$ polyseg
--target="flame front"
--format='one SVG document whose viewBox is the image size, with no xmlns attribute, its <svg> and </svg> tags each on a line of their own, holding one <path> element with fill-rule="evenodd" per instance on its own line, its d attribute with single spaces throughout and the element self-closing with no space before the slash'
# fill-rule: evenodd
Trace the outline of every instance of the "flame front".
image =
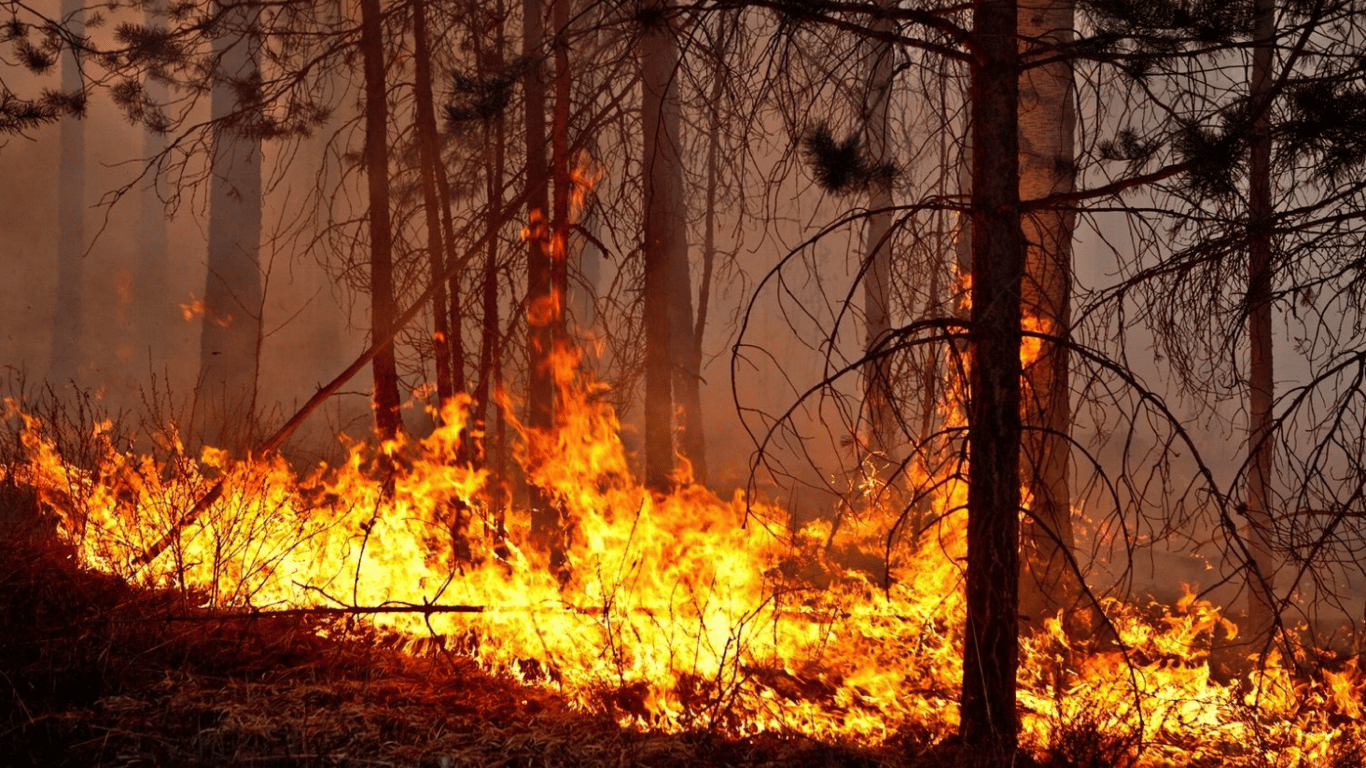
<svg viewBox="0 0 1366 768">
<path fill-rule="evenodd" d="M 96 465 L 79 468 L 63 460 L 38 421 L 9 406 L 9 416 L 23 418 L 27 463 L 4 468 L 10 479 L 36 487 L 88 564 L 143 583 L 181 589 L 208 604 L 266 609 L 339 606 L 400 609 L 370 619 L 417 645 L 436 643 L 533 684 L 554 686 L 583 708 L 611 712 L 623 722 L 663 729 L 707 727 L 741 735 L 770 730 L 877 743 L 905 733 L 930 742 L 956 729 L 964 605 L 961 586 L 963 484 L 953 473 L 932 482 L 938 490 L 924 519 L 938 521 L 925 535 L 893 537 L 900 520 L 879 489 L 865 483 L 865 504 L 833 531 L 827 521 L 791 533 L 785 511 L 736 496 L 727 501 L 694 484 L 663 497 L 643 490 L 617 437 L 621 425 L 594 383 L 581 379 L 574 354 L 561 352 L 554 358 L 562 422 L 553 435 L 522 429 L 522 456 L 550 457 L 528 471 L 564 512 L 568 563 L 556 573 L 545 554 L 530 547 L 529 513 L 494 508 L 487 473 L 458 460 L 468 404 L 461 398 L 445 405 L 439 429 L 426 439 L 387 444 L 384 463 L 357 446 L 345 465 L 298 477 L 282 459 L 238 461 L 209 448 L 193 461 L 173 439 L 168 463 L 116 450 L 105 428 L 93 437 L 102 448 Z M 1212 754 L 1257 765 L 1302 765 L 1330 759 L 1359 738 L 1363 680 L 1352 667 L 1305 682 L 1275 662 L 1250 679 L 1221 684 L 1212 679 L 1208 650 L 1213 635 L 1237 631 L 1213 606 L 1190 598 L 1164 614 L 1112 602 L 1104 606 L 1120 638 L 1114 649 L 1073 649 L 1059 627 L 1027 642 L 1020 672 L 1023 741 L 1036 754 L 1063 749 L 1081 733 L 1135 764 L 1194 765 Z M 885 553 L 893 540 L 888 577 L 842 564 L 848 552 Z M 185 515 L 218 479 L 224 483 L 222 497 L 193 518 Z"/>
</svg>

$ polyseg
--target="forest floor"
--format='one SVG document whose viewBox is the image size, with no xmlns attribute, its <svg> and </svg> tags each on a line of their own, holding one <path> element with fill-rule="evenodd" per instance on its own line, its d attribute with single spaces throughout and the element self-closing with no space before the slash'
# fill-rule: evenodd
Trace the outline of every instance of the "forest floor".
<svg viewBox="0 0 1366 768">
<path fill-rule="evenodd" d="M 116 578 L 84 569 L 49 536 L 0 530 L 0 766 L 415 766 L 449 768 L 456 766 L 737 766 L 942 766 L 952 761 L 905 743 L 872 749 L 774 735 L 736 739 L 705 731 L 666 734 L 622 727 L 609 717 L 575 710 L 550 691 L 486 673 L 467 658 L 437 652 L 419 658 L 388 647 L 382 638 L 309 617 L 244 618 L 185 608 L 180 595 L 133 587 Z"/>
</svg>

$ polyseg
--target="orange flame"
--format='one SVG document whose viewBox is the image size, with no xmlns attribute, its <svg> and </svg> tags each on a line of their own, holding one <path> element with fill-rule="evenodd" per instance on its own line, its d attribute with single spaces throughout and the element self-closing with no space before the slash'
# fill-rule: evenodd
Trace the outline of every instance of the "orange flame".
<svg viewBox="0 0 1366 768">
<path fill-rule="evenodd" d="M 560 690 L 583 708 L 608 711 L 623 722 L 663 729 L 705 726 L 741 734 L 772 730 L 878 743 L 905 734 L 941 739 L 956 729 L 964 602 L 961 588 L 963 472 L 938 477 L 926 536 L 899 535 L 900 510 L 874 479 L 856 479 L 855 509 L 836 528 L 822 520 L 792 531 L 783 509 L 737 495 L 725 499 L 692 484 L 664 497 L 647 492 L 635 477 L 602 385 L 585 378 L 572 351 L 552 355 L 563 420 L 553 433 L 517 428 L 530 477 L 564 512 L 567 563 L 562 580 L 533 542 L 529 511 L 498 508 L 487 471 L 460 460 L 469 399 L 461 395 L 442 406 L 442 426 L 428 437 L 384 445 L 396 473 L 390 484 L 367 473 L 374 456 L 358 444 L 343 465 L 299 476 L 281 459 L 242 461 L 208 447 L 193 461 L 173 437 L 171 466 L 116 449 L 104 424 L 89 437 L 98 449 L 94 466 L 65 462 L 42 424 L 6 400 L 5 417 L 22 419 L 27 462 L 3 468 L 6 477 L 36 489 L 88 564 L 139 582 L 177 588 L 213 604 L 267 608 L 302 606 L 467 606 L 469 612 L 384 614 L 373 621 L 417 644 L 432 633 L 492 668 Z M 1037 755 L 1061 748 L 1080 728 L 1133 765 L 1235 764 L 1285 766 L 1326 764 L 1361 732 L 1363 681 L 1354 665 L 1305 681 L 1278 658 L 1247 679 L 1222 683 L 1212 672 L 1210 641 L 1237 631 L 1216 607 L 1189 595 L 1172 608 L 1103 604 L 1117 636 L 1115 647 L 1088 651 L 1068 638 L 1057 620 L 1026 644 L 1019 677 L 1023 742 Z M 183 519 L 217 477 L 225 482 L 222 498 L 198 518 Z M 893 548 L 887 582 L 866 563 Z M 170 530 L 172 545 L 148 563 L 138 559 Z M 463 556 L 455 537 L 464 536 L 471 556 Z M 453 534 L 457 514 L 472 522 Z"/>
</svg>

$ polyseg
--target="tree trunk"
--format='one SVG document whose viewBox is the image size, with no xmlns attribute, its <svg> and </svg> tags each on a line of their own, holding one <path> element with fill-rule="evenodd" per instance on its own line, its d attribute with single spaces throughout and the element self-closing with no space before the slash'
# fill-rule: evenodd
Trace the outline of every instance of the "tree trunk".
<svg viewBox="0 0 1366 768">
<path fill-rule="evenodd" d="M 1039 352 L 1025 361 L 1023 399 L 1025 484 L 1031 494 L 1030 513 L 1022 524 L 1021 614 L 1032 629 L 1040 629 L 1044 619 L 1072 609 L 1082 590 L 1067 555 L 1075 545 L 1070 502 L 1070 403 L 1068 338 L 1070 322 L 1071 262 L 1075 212 L 1068 208 L 1033 211 L 1021 221 L 1027 252 L 1022 297 L 1025 328 L 1048 337 L 1047 341 L 1026 340 L 1025 349 Z M 1023 70 L 1019 86 L 1020 199 L 1033 200 L 1074 190 L 1075 92 L 1071 62 L 1063 60 Z M 1021 0 L 1018 21 L 1022 55 L 1053 59 L 1073 39 L 1074 0 Z"/>
<path fill-rule="evenodd" d="M 706 187 L 704 195 L 704 225 L 697 307 L 693 328 L 692 353 L 689 363 L 697 365 L 695 369 L 689 368 L 699 386 L 698 396 L 699 404 L 695 428 L 689 430 L 696 443 L 689 454 L 696 483 L 706 485 L 708 474 L 705 450 L 706 446 L 700 410 L 701 360 L 709 309 L 711 286 L 717 257 L 716 228 L 719 215 L 718 190 L 720 183 L 720 162 L 722 117 L 719 105 L 723 99 L 725 78 L 719 65 L 712 75 L 712 86 L 707 104 L 709 112 L 706 161 Z M 717 26 L 716 43 L 719 58 L 728 52 L 733 31 L 722 16 Z"/>
<path fill-rule="evenodd" d="M 491 389 L 496 367 L 500 364 L 501 328 L 498 278 L 499 239 L 490 231 L 485 253 L 480 286 L 481 312 L 481 329 L 477 371 L 472 394 L 472 412 L 471 425 L 474 432 L 482 436 L 483 446 L 482 464 L 490 468 L 500 462 L 490 458 L 494 439 L 489 428 L 489 411 L 492 402 Z M 490 228 L 502 226 L 494 220 L 493 212 L 501 209 L 503 201 L 503 171 L 506 142 L 503 117 L 497 114 L 484 128 L 484 153 L 487 221 Z M 493 36 L 491 58 L 493 70 L 500 71 L 503 64 L 504 31 L 501 1 L 495 12 L 497 20 Z M 497 475 L 489 485 L 493 489 L 501 489 L 503 478 Z M 476 48 L 476 57 L 482 59 L 482 51 Z"/>
<path fill-rule="evenodd" d="M 966 619 L 961 710 L 961 735 L 968 748 L 998 760 L 1013 753 L 1018 739 L 1015 709 L 1018 654 L 1017 594 L 1019 571 L 1018 541 L 1020 424 L 1020 295 L 1025 252 L 1020 229 L 1018 187 L 1016 4 L 1011 0 L 980 0 L 973 5 L 975 31 L 972 46 L 970 104 L 973 152 L 970 377 L 968 425 L 969 475 L 967 509 Z"/>
<path fill-rule="evenodd" d="M 481 297 L 482 327 L 477 377 L 472 397 L 472 426 L 475 431 L 484 435 L 485 465 L 491 465 L 488 456 L 490 437 L 487 424 L 491 402 L 491 386 L 500 355 L 501 337 L 498 278 L 498 238 L 490 237 L 486 248 L 481 280 Z M 494 135 L 485 145 L 486 180 L 489 211 L 497 210 L 502 204 L 502 166 L 504 159 L 504 136 L 500 125 L 494 129 Z M 490 218 L 489 227 L 497 226 Z"/>
<path fill-rule="evenodd" d="M 432 279 L 439 282 L 445 271 L 445 250 L 442 229 L 440 197 L 437 186 L 437 174 L 443 172 L 433 98 L 431 68 L 431 52 L 427 36 L 425 0 L 412 0 L 415 115 L 420 173 L 428 241 L 429 262 Z M 447 296 L 443 283 L 432 297 L 433 319 L 433 351 L 435 360 L 438 401 L 443 404 L 454 395 L 450 349 L 450 326 L 457 319 L 447 315 Z"/>
<path fill-rule="evenodd" d="M 645 380 L 645 484 L 654 491 L 668 491 L 674 466 L 673 423 L 674 324 L 676 319 L 670 282 L 678 278 L 674 258 L 686 258 L 686 238 L 681 183 L 678 86 L 676 76 L 678 56 L 668 16 L 670 8 L 669 0 L 654 0 L 650 13 L 641 14 L 648 20 L 640 44 L 642 87 L 644 218 L 643 258 L 644 264 Z"/>
<path fill-rule="evenodd" d="M 574 184 L 571 176 L 569 142 L 570 131 L 569 120 L 571 105 L 571 78 L 568 43 L 570 12 L 570 0 L 551 0 L 553 25 L 555 32 L 552 45 L 555 68 L 555 93 L 551 136 L 553 191 L 551 229 L 551 312 L 550 316 L 552 345 L 557 348 L 566 343 L 566 301 L 568 294 L 568 268 L 570 220 L 570 207 Z"/>
<path fill-rule="evenodd" d="M 892 178 L 875 174 L 869 193 L 862 282 L 864 302 L 865 353 L 871 355 L 891 332 L 892 231 Z M 882 476 L 893 461 L 896 419 L 892 389 L 890 355 L 884 354 L 865 363 L 862 370 L 866 424 L 863 441 L 878 474 Z M 868 40 L 867 84 L 862 107 L 868 141 L 868 160 L 876 166 L 883 166 L 891 160 L 888 125 L 892 83 L 894 48 L 885 38 Z M 875 17 L 871 27 L 875 33 L 890 35 L 894 26 L 891 18 L 884 13 Z M 879 10 L 886 11 L 886 0 L 879 0 Z"/>
<path fill-rule="evenodd" d="M 160 194 L 160 178 L 153 168 L 139 194 L 139 208 L 137 265 L 134 283 L 133 325 L 130 341 L 136 356 L 146 356 L 149 350 L 158 350 L 169 336 L 179 316 L 169 285 L 166 214 L 165 205 Z M 143 162 L 151 162 L 164 153 L 167 147 L 167 134 L 153 126 L 143 126 Z M 167 96 L 167 86 L 154 78 L 148 78 L 145 86 L 148 98 L 154 104 L 163 104 Z M 144 24 L 150 29 L 164 29 L 164 24 L 158 13 L 162 4 L 150 1 L 144 9 Z"/>
<path fill-rule="evenodd" d="M 1270 96 L 1274 48 L 1275 0 L 1256 0 L 1254 7 L 1254 48 L 1251 92 L 1252 108 L 1257 111 L 1249 148 L 1249 182 L 1248 331 L 1250 339 L 1248 398 L 1249 417 L 1247 498 L 1248 540 L 1250 548 L 1247 637 L 1259 653 L 1268 650 L 1277 621 L 1274 592 L 1274 563 L 1270 548 L 1273 458 L 1273 403 L 1274 397 L 1272 307 L 1273 264 L 1270 108 L 1262 102 Z"/>
<path fill-rule="evenodd" d="M 449 350 L 451 385 L 454 393 L 465 392 L 467 387 L 465 354 L 463 335 L 463 312 L 461 306 L 461 288 L 464 270 L 459 270 L 448 279 L 446 288 L 449 304 L 449 322 L 447 346 Z M 438 195 L 445 249 L 445 263 L 450 264 L 459 258 L 454 251 L 456 239 L 452 211 L 453 196 L 444 166 L 438 166 L 436 175 Z"/>
<path fill-rule="evenodd" d="M 84 219 L 85 211 L 84 189 L 85 173 L 85 122 L 66 115 L 60 122 L 60 154 L 58 204 L 58 262 L 56 300 L 53 314 L 49 382 L 59 388 L 75 384 L 82 364 L 82 338 L 84 331 L 84 299 L 83 290 L 85 243 Z M 82 90 L 79 52 L 70 49 L 62 55 L 61 85 L 64 93 L 73 94 Z M 84 31 L 84 4 L 78 0 L 62 0 L 61 13 L 74 35 Z"/>
<path fill-rule="evenodd" d="M 389 193 L 389 164 L 387 126 L 388 116 L 382 21 L 379 0 L 360 0 L 362 23 L 361 47 L 363 56 L 366 93 L 365 150 L 369 197 L 371 317 L 373 338 L 384 338 L 392 329 L 394 314 L 392 263 L 392 240 Z M 377 433 L 384 440 L 394 439 L 402 427 L 394 346 L 391 342 L 373 360 L 374 382 L 373 402 Z"/>
<path fill-rule="evenodd" d="M 201 441 L 236 450 L 245 450 L 252 445 L 262 322 L 263 291 L 259 260 L 261 225 L 261 141 L 249 133 L 259 117 L 253 112 L 260 108 L 253 97 L 241 98 L 252 90 L 242 85 L 256 78 L 258 46 L 253 33 L 260 10 L 250 5 L 226 7 L 220 18 L 225 28 L 214 41 L 219 70 L 211 95 L 211 115 L 218 128 L 212 160 L 209 235 L 196 421 Z"/>
<path fill-rule="evenodd" d="M 549 250 L 549 173 L 546 162 L 546 83 L 542 60 L 545 35 L 543 3 L 539 0 L 523 0 L 523 38 L 522 55 L 534 64 L 528 68 L 524 88 L 528 223 L 527 292 L 526 305 L 528 316 L 528 408 L 527 425 L 546 434 L 553 426 L 554 405 L 553 382 L 550 355 L 553 345 L 553 333 L 550 318 L 553 313 L 552 268 Z M 558 511 L 542 490 L 533 484 L 528 488 L 531 520 L 531 539 L 538 549 L 549 552 L 559 524 Z M 532 455 L 531 462 L 543 461 L 544 457 Z"/>
</svg>

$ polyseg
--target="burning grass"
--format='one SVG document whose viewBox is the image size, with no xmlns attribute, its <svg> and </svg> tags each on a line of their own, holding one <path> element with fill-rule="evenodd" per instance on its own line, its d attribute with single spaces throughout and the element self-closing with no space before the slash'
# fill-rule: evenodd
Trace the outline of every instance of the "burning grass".
<svg viewBox="0 0 1366 768">
<path fill-rule="evenodd" d="M 44 659 L 37 677 L 15 667 L 10 734 L 37 734 L 34 744 L 118 744 L 161 762 L 372 760 L 396 764 L 488 764 L 563 752 L 568 763 L 737 764 L 803 755 L 819 764 L 888 759 L 929 764 L 947 760 L 956 723 L 962 624 L 960 515 L 962 486 L 952 473 L 924 479 L 938 491 L 926 516 L 939 525 L 915 544 L 890 535 L 898 519 L 876 505 L 853 509 L 836 532 L 821 524 L 791 532 L 782 511 L 686 485 L 670 496 L 649 495 L 632 477 L 613 413 L 574 374 L 570 358 L 559 373 L 564 422 L 553 436 L 523 430 L 525 471 L 561 508 L 566 562 L 553 566 L 532 540 L 526 511 L 493 507 L 486 473 L 461 461 L 461 404 L 447 407 L 443 428 L 424 440 L 387 445 L 379 455 L 358 446 L 346 463 L 300 475 L 280 459 L 240 463 L 213 449 L 193 458 L 171 437 L 161 460 L 119 449 L 108 424 L 89 424 L 83 461 L 68 460 L 42 421 L 13 412 L 22 453 L 4 469 L 8 491 L 56 516 L 69 557 L 103 572 L 33 582 L 69 585 L 42 610 L 71 603 L 66 625 L 34 619 L 34 628 L 104 645 Z M 1363 682 L 1354 662 L 1275 658 L 1242 680 L 1216 677 L 1210 650 L 1237 630 L 1213 606 L 1190 597 L 1172 607 L 1105 602 L 1106 643 L 1053 631 L 1029 639 L 1020 672 L 1022 739 L 1033 760 L 1056 766 L 1360 766 Z M 890 583 L 843 564 L 837 553 L 885 551 L 892 540 Z M 59 695 L 70 679 L 130 681 Z M 61 660 L 134 666 L 67 673 Z M 82 714 L 48 716 L 44 696 L 56 698 Z M 147 654 L 179 661 L 134 675 Z M 81 605 L 119 605 L 120 619 Z"/>
<path fill-rule="evenodd" d="M 5 686 L 6 716 L 0 724 L 0 762 L 7 766 L 261 765 L 284 766 L 336 766 L 653 765 L 877 765 L 890 754 L 795 739 L 728 740 L 713 734 L 661 734 L 622 728 L 612 718 L 582 712 L 548 690 L 484 672 L 468 658 L 438 651 L 416 656 L 393 650 L 397 637 L 368 629 L 345 617 L 239 617 L 213 610 L 187 608 L 178 593 L 131 587 L 119 579 L 78 567 L 71 551 L 41 537 L 5 538 L 0 553 L 0 667 Z"/>
</svg>

